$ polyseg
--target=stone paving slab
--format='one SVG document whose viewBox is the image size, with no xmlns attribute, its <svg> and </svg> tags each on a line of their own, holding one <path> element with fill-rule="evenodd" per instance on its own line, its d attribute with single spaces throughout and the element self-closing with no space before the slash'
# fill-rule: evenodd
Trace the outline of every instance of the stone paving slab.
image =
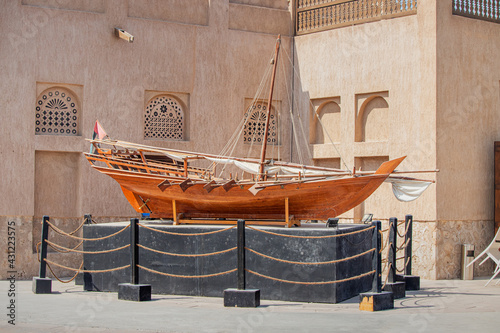
<svg viewBox="0 0 500 333">
<path fill-rule="evenodd" d="M 156 332 L 331 332 L 371 331 L 377 332 L 500 332 L 500 285 L 491 284 L 484 288 L 485 279 L 471 281 L 449 280 L 432 281 L 421 280 L 421 291 L 408 291 L 406 297 L 395 301 L 395 309 L 372 313 L 360 311 L 357 297 L 338 304 L 300 303 L 262 300 L 259 308 L 224 308 L 222 298 L 157 295 L 153 294 L 151 302 L 135 302 L 118 300 L 117 293 L 83 292 L 81 286 L 53 281 L 52 294 L 32 294 L 30 281 L 16 281 L 15 292 L 15 326 L 8 323 L 9 304 L 12 297 L 8 297 L 9 281 L 0 281 L 0 302 L 3 313 L 0 323 L 0 332 L 107 332 L 111 333 Z"/>
</svg>

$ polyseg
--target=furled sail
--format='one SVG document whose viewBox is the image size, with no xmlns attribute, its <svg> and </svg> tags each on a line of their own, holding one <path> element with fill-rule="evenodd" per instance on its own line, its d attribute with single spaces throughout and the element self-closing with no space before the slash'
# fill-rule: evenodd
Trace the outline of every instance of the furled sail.
<svg viewBox="0 0 500 333">
<path fill-rule="evenodd" d="M 428 181 L 412 180 L 408 179 L 396 178 L 387 178 L 386 181 L 392 183 L 392 189 L 395 196 L 399 201 L 409 202 L 414 200 L 418 198 L 428 187 L 432 182 Z"/>
</svg>

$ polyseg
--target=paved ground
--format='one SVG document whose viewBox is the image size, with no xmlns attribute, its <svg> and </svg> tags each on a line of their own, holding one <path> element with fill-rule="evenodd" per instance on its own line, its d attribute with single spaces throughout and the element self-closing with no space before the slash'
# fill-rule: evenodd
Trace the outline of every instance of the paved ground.
<svg viewBox="0 0 500 333">
<path fill-rule="evenodd" d="M 260 308 L 224 308 L 222 298 L 212 298 L 154 295 L 151 302 L 118 301 L 116 293 L 83 292 L 81 286 L 53 282 L 53 293 L 48 295 L 34 295 L 31 290 L 31 281 L 17 281 L 15 285 L 16 298 L 8 297 L 10 285 L 9 281 L 0 281 L 0 308 L 4 309 L 0 325 L 0 332 L 108 332 L 113 333 L 152 332 L 319 332 L 351 332 L 355 331 L 390 332 L 500 332 L 500 284 L 491 283 L 488 287 L 484 287 L 485 280 L 464 281 L 447 280 L 443 281 L 421 281 L 421 291 L 407 292 L 407 298 L 396 300 L 395 309 L 372 313 L 359 311 L 357 297 L 339 304 L 322 304 L 269 301 L 262 300 Z M 8 323 L 10 299 L 15 299 L 15 326 Z"/>
</svg>

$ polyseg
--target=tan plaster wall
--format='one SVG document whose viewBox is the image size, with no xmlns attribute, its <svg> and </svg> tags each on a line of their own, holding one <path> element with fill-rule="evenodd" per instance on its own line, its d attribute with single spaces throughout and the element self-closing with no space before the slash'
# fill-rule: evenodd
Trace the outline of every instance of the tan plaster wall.
<svg viewBox="0 0 500 333">
<path fill-rule="evenodd" d="M 432 55 L 435 43 L 430 25 L 435 15 L 432 2 L 422 1 L 419 5 L 419 14 L 401 18 L 364 24 L 301 36 L 295 38 L 295 62 L 300 78 L 295 81 L 296 93 L 300 98 L 294 111 L 301 112 L 304 119 L 311 119 L 309 101 L 338 97 L 340 110 L 340 124 L 331 136 L 340 139 L 335 149 L 328 141 L 324 144 L 314 144 L 309 146 L 316 164 L 321 159 L 339 158 L 339 152 L 348 167 L 352 169 L 356 160 L 378 158 L 408 156 L 398 170 L 435 169 L 435 147 L 430 144 L 435 131 L 435 94 L 433 90 L 435 83 L 435 59 Z M 364 212 L 373 213 L 376 218 L 412 213 L 419 220 L 435 221 L 435 187 L 431 187 L 416 201 L 409 203 L 400 203 L 393 196 L 389 185 L 385 184 L 364 203 Z M 364 127 L 357 139 L 356 122 L 359 114 L 359 125 Z M 355 212 L 351 211 L 341 216 L 346 219 L 355 218 Z M 366 107 L 368 117 L 361 114 Z"/>
</svg>

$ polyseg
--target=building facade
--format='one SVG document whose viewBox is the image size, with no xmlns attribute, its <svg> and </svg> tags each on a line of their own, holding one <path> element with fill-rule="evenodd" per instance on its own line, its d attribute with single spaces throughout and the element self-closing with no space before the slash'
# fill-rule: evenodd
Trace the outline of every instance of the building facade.
<svg viewBox="0 0 500 333">
<path fill-rule="evenodd" d="M 0 51 L 2 113 L 0 159 L 2 197 L 0 211 L 1 251 L 7 251 L 7 222 L 16 221 L 16 268 L 22 279 L 37 275 L 36 247 L 40 237 L 41 216 L 49 215 L 54 223 L 66 231 L 79 227 L 84 214 L 91 214 L 98 223 L 137 217 L 114 181 L 92 170 L 81 153 L 88 150 L 95 119 L 99 119 L 110 136 L 123 140 L 178 149 L 218 153 L 228 141 L 254 97 L 273 50 L 277 35 L 281 33 L 285 74 L 290 80 L 277 82 L 275 104 L 283 112 L 276 116 L 283 129 L 273 138 L 280 149 L 275 157 L 326 166 L 372 170 L 382 162 L 406 154 L 401 170 L 441 170 L 421 177 L 437 181 L 416 201 L 402 204 L 393 197 L 389 183 L 382 186 L 365 203 L 340 217 L 347 222 L 357 221 L 367 212 L 386 223 L 389 217 L 414 216 L 414 274 L 431 279 L 458 278 L 460 271 L 460 244 L 471 243 L 481 252 L 494 235 L 493 142 L 500 140 L 500 61 L 500 25 L 498 1 L 420 0 L 383 1 L 273 0 L 0 0 L 0 30 L 4 37 Z M 236 153 L 251 156 L 257 154 L 244 141 L 250 137 L 243 137 Z M 135 37 L 132 44 L 115 36 L 115 28 L 121 28 Z M 60 255 L 59 261 L 74 267 L 79 256 Z M 491 273 L 491 265 L 475 266 L 476 276 Z M 304 125 L 295 125 L 301 135 L 292 134 L 291 118 L 304 120 Z M 6 278 L 7 262 L 1 262 L 0 278 Z M 61 239 L 63 245 L 72 246 L 78 243 Z M 286 97 L 288 88 L 293 88 L 292 99 Z"/>
</svg>

